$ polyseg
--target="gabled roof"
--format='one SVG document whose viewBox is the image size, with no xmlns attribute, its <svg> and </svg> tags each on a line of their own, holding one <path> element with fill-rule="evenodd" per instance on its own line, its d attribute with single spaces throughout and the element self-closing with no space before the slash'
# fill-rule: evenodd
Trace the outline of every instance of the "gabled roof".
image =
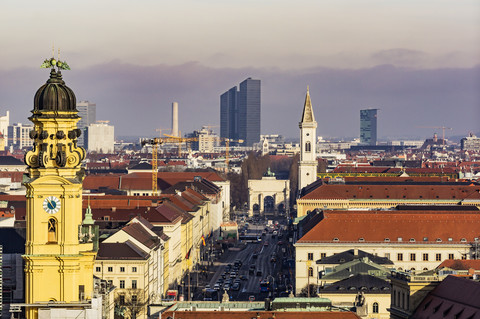
<svg viewBox="0 0 480 319">
<path fill-rule="evenodd" d="M 94 190 L 103 188 L 108 189 L 114 189 L 118 190 L 119 188 L 120 175 L 87 175 L 83 181 L 83 188 L 87 190 Z"/>
<path fill-rule="evenodd" d="M 369 275 L 363 274 L 360 274 L 353 276 L 334 283 L 334 284 L 328 286 L 320 291 L 326 293 L 352 294 L 356 294 L 362 291 L 366 293 L 373 294 L 386 294 L 390 295 L 390 283 L 387 281 L 377 277 Z"/>
<path fill-rule="evenodd" d="M 322 277 L 322 279 L 327 280 L 341 280 L 355 275 L 362 274 L 366 274 L 370 275 L 384 279 L 390 274 L 390 270 L 370 261 L 366 258 L 361 258 L 363 259 L 358 259 L 348 262 L 339 265 L 333 269 L 333 272 L 331 272 Z"/>
<path fill-rule="evenodd" d="M 147 218 L 150 222 L 168 223 L 172 223 L 174 224 L 180 221 L 181 221 L 182 217 L 180 213 L 176 210 L 172 209 L 172 205 L 166 201 L 164 201 L 155 208 L 154 210 L 157 214 L 154 216 L 156 217 L 154 221 L 151 220 Z"/>
<path fill-rule="evenodd" d="M 448 268 L 456 270 L 470 270 L 468 269 L 480 270 L 480 259 L 460 260 L 455 260 L 451 259 L 453 260 L 444 260 L 436 269 Z"/>
<path fill-rule="evenodd" d="M 324 211 L 325 218 L 316 225 L 296 243 L 323 242 L 337 243 L 354 242 L 358 243 L 381 242 L 408 244 L 423 243 L 439 243 L 444 244 L 466 242 L 473 242 L 478 236 L 478 229 L 480 229 L 480 215 L 475 212 L 446 212 L 442 211 L 432 212 L 400 211 Z"/>
<path fill-rule="evenodd" d="M 387 258 L 377 256 L 362 250 L 356 250 L 357 254 L 355 255 L 355 249 L 351 249 L 346 251 L 336 254 L 329 256 L 324 257 L 316 262 L 318 264 L 341 264 L 351 262 L 360 258 L 367 258 L 374 263 L 380 265 L 393 265 L 393 262 Z"/>
<path fill-rule="evenodd" d="M 26 166 L 24 162 L 12 156 L 0 156 L 0 166 Z"/>
<path fill-rule="evenodd" d="M 448 318 L 469 319 L 480 318 L 480 283 L 472 280 L 453 276 L 448 276 L 424 298 L 410 318 L 417 319 L 441 319 Z"/>
<path fill-rule="evenodd" d="M 134 244 L 129 241 L 121 243 L 105 243 L 103 242 L 99 244 L 99 248 L 96 259 L 99 260 L 111 260 L 109 259 L 118 260 L 124 260 L 147 259 L 149 255 L 138 248 Z"/>
<path fill-rule="evenodd" d="M 158 237 L 151 234 L 144 228 L 144 226 L 138 223 L 131 223 L 122 228 L 122 230 L 140 242 L 147 247 L 151 249 L 153 249 L 157 246 L 158 246 L 160 242 Z"/>
</svg>

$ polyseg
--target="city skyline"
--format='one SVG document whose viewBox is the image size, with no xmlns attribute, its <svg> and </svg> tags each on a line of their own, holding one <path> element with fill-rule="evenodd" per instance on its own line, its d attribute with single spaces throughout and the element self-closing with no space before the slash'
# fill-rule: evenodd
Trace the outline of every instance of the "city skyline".
<svg viewBox="0 0 480 319">
<path fill-rule="evenodd" d="M 64 72 L 65 81 L 77 92 L 77 98 L 98 104 L 98 120 L 109 120 L 117 127 L 119 135 L 155 136 L 157 128 L 170 129 L 170 106 L 172 101 L 179 101 L 179 129 L 183 132 L 198 130 L 201 126 L 218 124 L 218 97 L 225 89 L 225 83 L 237 83 L 248 76 L 262 80 L 262 134 L 278 133 L 288 138 L 298 137 L 296 125 L 306 89 L 309 84 L 318 123 L 318 136 L 359 136 L 358 110 L 366 108 L 382 108 L 382 118 L 379 122 L 379 139 L 389 136 L 431 136 L 435 132 L 420 126 L 452 126 L 449 135 L 467 135 L 469 131 L 479 132 L 480 102 L 480 20 L 477 15 L 480 5 L 476 1 L 436 2 L 434 8 L 426 1 L 412 3 L 371 1 L 357 2 L 352 0 L 327 4 L 310 1 L 291 2 L 230 2 L 206 1 L 201 4 L 191 1 L 162 4 L 147 2 L 140 6 L 132 6 L 125 2 L 82 3 L 59 6 L 54 2 L 38 3 L 28 0 L 26 6 L 10 1 L 2 3 L 2 28 L 9 31 L 0 35 L 4 48 L 0 56 L 5 62 L 0 69 L 0 113 L 11 110 L 11 122 L 25 122 L 32 105 L 31 94 L 44 79 L 44 73 L 38 67 L 43 59 L 51 55 L 52 42 L 61 49 L 61 59 L 69 62 L 73 70 Z M 248 14 L 249 24 L 224 13 L 233 11 Z M 89 23 L 77 23 L 86 17 Z M 191 16 L 190 12 L 205 12 Z"/>
</svg>

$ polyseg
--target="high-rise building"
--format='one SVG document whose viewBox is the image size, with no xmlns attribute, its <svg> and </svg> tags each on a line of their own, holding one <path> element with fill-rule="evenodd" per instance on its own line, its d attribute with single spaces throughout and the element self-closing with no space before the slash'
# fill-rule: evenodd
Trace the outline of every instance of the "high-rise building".
<svg viewBox="0 0 480 319">
<path fill-rule="evenodd" d="M 365 109 L 360 111 L 360 144 L 369 145 L 377 145 L 377 109 Z"/>
<path fill-rule="evenodd" d="M 22 149 L 28 147 L 33 147 L 33 140 L 29 136 L 30 131 L 35 127 L 31 124 L 14 123 L 13 125 L 8 126 L 8 131 L 7 135 L 9 140 L 8 145 L 14 149 Z"/>
<path fill-rule="evenodd" d="M 86 128 L 91 124 L 96 123 L 96 104 L 88 101 L 79 101 L 76 105 L 80 119 L 77 124 L 77 127 L 81 130 L 83 135 L 78 140 L 78 145 L 83 146 L 86 144 L 85 138 Z"/>
<path fill-rule="evenodd" d="M 250 146 L 260 141 L 261 109 L 261 81 L 248 78 L 239 84 L 239 91 L 235 86 L 220 96 L 220 134 L 222 138 L 227 138 L 235 140 L 243 140 L 246 146 Z"/>
<path fill-rule="evenodd" d="M 237 100 L 238 96 L 237 87 L 233 87 L 226 92 L 220 96 L 220 136 L 223 138 L 238 139 L 237 106 Z"/>
<path fill-rule="evenodd" d="M 88 126 L 86 130 L 85 139 L 85 143 L 88 151 L 106 154 L 107 153 L 114 153 L 114 126 L 108 125 L 108 121 L 99 121 L 99 123 L 94 123 Z"/>
</svg>

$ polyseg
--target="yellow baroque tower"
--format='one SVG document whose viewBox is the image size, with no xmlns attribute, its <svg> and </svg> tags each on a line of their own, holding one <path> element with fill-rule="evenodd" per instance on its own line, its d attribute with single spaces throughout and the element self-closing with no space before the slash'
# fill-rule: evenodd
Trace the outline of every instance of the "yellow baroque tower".
<svg viewBox="0 0 480 319">
<path fill-rule="evenodd" d="M 93 269 L 97 245 L 93 245 L 98 237 L 98 229 L 88 217 L 82 224 L 82 182 L 84 175 L 81 163 L 85 156 L 85 150 L 76 144 L 81 132 L 76 125 L 79 119 L 74 92 L 64 84 L 60 70 L 51 69 L 49 80 L 35 93 L 33 114 L 29 119 L 34 123 L 34 129 L 29 133 L 34 142 L 33 149 L 25 153 L 25 162 L 29 168 L 25 178 L 27 209 L 26 219 L 27 229 L 25 256 L 25 297 L 27 318 L 37 318 L 39 309 L 52 304 L 61 304 L 67 307 L 81 307 L 89 302 L 93 296 Z"/>
</svg>

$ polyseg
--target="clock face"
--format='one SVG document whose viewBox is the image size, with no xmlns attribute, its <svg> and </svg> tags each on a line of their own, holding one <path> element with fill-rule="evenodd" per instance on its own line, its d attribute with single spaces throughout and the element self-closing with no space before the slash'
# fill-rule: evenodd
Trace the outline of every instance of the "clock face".
<svg viewBox="0 0 480 319">
<path fill-rule="evenodd" d="M 46 212 L 50 214 L 54 214 L 60 210 L 61 204 L 60 200 L 56 197 L 54 196 L 50 196 L 46 198 L 43 203 L 43 207 Z"/>
</svg>

